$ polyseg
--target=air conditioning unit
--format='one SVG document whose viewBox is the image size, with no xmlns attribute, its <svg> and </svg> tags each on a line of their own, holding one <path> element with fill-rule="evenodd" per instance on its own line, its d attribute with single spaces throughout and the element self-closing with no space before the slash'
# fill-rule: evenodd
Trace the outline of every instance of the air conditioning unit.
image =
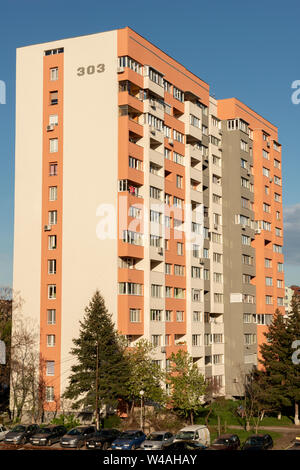
<svg viewBox="0 0 300 470">
<path fill-rule="evenodd" d="M 124 71 L 124 67 L 119 66 L 117 69 L 117 73 L 123 73 Z"/>
<path fill-rule="evenodd" d="M 272 183 L 273 181 L 272 177 L 271 179 L 270 177 L 269 182 Z"/>
<path fill-rule="evenodd" d="M 150 133 L 153 135 L 157 134 L 156 133 L 156 129 L 152 126 L 150 126 L 149 130 L 150 128 Z"/>
<path fill-rule="evenodd" d="M 234 378 L 233 381 L 233 383 L 238 383 L 238 378 Z"/>
<path fill-rule="evenodd" d="M 246 225 L 244 224 L 241 225 L 242 230 L 245 230 L 246 229 Z"/>
<path fill-rule="evenodd" d="M 270 142 L 267 142 L 267 147 L 271 148 L 270 147 Z"/>
<path fill-rule="evenodd" d="M 215 223 L 214 228 L 216 230 L 220 229 L 219 228 L 219 225 L 216 225 Z"/>
<path fill-rule="evenodd" d="M 51 226 L 49 225 L 44 225 L 44 231 L 50 231 L 51 230 Z"/>
<path fill-rule="evenodd" d="M 161 347 L 161 353 L 166 353 L 166 348 L 165 347 Z"/>
<path fill-rule="evenodd" d="M 204 264 L 204 259 L 203 258 L 199 258 L 199 264 Z"/>
<path fill-rule="evenodd" d="M 54 126 L 52 123 L 51 125 L 47 125 L 47 133 L 49 131 L 53 131 L 54 130 Z"/>
<path fill-rule="evenodd" d="M 247 176 L 251 176 L 251 174 L 248 170 L 247 172 Z"/>
<path fill-rule="evenodd" d="M 255 234 L 261 234 L 261 229 L 255 229 Z"/>
<path fill-rule="evenodd" d="M 219 134 L 222 135 L 223 134 L 222 130 L 219 130 Z"/>
<path fill-rule="evenodd" d="M 159 253 L 157 254 L 163 255 L 163 248 L 158 248 L 157 252 Z"/>
<path fill-rule="evenodd" d="M 169 139 L 168 144 L 169 142 L 169 145 L 173 146 L 174 144 L 173 139 Z"/>
</svg>

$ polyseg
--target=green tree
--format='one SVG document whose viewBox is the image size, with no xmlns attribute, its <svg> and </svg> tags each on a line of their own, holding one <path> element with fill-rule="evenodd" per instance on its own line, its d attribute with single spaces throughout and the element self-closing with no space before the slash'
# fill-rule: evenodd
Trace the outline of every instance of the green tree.
<svg viewBox="0 0 300 470">
<path fill-rule="evenodd" d="M 128 401 L 130 402 L 131 406 L 130 414 L 133 416 L 135 404 L 141 399 L 140 392 L 144 391 L 143 399 L 157 402 L 162 404 L 165 400 L 165 395 L 161 385 L 161 383 L 164 378 L 164 374 L 158 364 L 156 364 L 153 360 L 152 354 L 154 349 L 151 343 L 146 340 L 139 340 L 133 348 L 128 348 L 126 354 L 130 367 L 130 373 L 127 384 Z"/>
<path fill-rule="evenodd" d="M 265 397 L 265 400 L 268 405 L 279 412 L 285 407 L 291 407 L 297 398 L 297 387 L 299 390 L 299 370 L 297 374 L 297 368 L 292 361 L 292 344 L 296 329 L 294 323 L 295 319 L 289 319 L 287 323 L 278 309 L 276 311 L 273 320 L 266 333 L 264 333 L 267 341 L 260 346 L 261 356 L 260 361 L 264 375 L 265 387 L 268 392 Z"/>
<path fill-rule="evenodd" d="M 181 350 L 175 355 L 173 352 L 171 356 L 171 368 L 167 378 L 170 384 L 171 394 L 170 398 L 172 406 L 182 415 L 189 418 L 192 425 L 194 422 L 194 415 L 202 409 L 203 405 L 203 399 L 206 392 L 206 388 L 204 376 L 200 372 L 196 364 L 187 352 Z"/>
<path fill-rule="evenodd" d="M 108 312 L 103 298 L 97 290 L 86 309 L 83 321 L 80 321 L 80 328 L 79 337 L 73 340 L 74 346 L 70 352 L 77 359 L 76 363 L 71 368 L 71 373 L 68 385 L 63 397 L 74 401 L 72 405 L 73 409 L 78 409 L 83 407 L 91 409 L 96 411 L 96 398 L 98 396 L 99 408 L 107 405 L 116 406 L 119 398 L 126 396 L 126 385 L 129 373 L 129 365 L 124 353 L 125 351 L 124 345 L 116 330 L 110 314 Z M 99 423 L 99 417 L 97 411 L 96 414 L 96 422 Z M 96 381 L 98 385 L 96 388 Z"/>
</svg>

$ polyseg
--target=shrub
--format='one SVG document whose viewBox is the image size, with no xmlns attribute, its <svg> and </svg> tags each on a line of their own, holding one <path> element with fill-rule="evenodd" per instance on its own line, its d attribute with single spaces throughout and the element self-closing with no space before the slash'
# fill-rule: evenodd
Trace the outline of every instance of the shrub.
<svg viewBox="0 0 300 470">
<path fill-rule="evenodd" d="M 72 414 L 71 415 L 67 415 L 61 414 L 60 416 L 53 419 L 52 420 L 50 423 L 50 424 L 61 425 L 65 426 L 68 431 L 73 428 L 78 426 L 81 424 L 79 420 Z"/>
</svg>

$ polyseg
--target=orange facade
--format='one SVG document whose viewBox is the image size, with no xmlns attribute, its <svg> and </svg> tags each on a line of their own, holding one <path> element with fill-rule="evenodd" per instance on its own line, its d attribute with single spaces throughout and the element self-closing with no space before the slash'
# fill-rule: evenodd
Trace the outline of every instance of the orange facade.
<svg viewBox="0 0 300 470">
<path fill-rule="evenodd" d="M 283 261 L 283 254 L 276 252 L 274 246 L 283 246 L 282 186 L 281 161 L 281 147 L 278 143 L 278 129 L 273 125 L 237 99 L 218 100 L 218 116 L 221 120 L 240 118 L 247 122 L 253 133 L 253 163 L 254 185 L 254 209 L 255 221 L 265 222 L 267 223 L 259 225 L 261 232 L 256 234 L 255 239 L 252 243 L 256 254 L 256 276 L 253 282 L 256 287 L 256 309 L 257 315 L 265 314 L 274 315 L 276 308 L 284 315 L 284 307 L 278 299 L 284 299 L 284 273 L 282 269 Z M 259 345 L 266 340 L 263 333 L 267 330 L 266 326 L 258 323 L 257 328 L 258 358 L 259 356 Z"/>
</svg>

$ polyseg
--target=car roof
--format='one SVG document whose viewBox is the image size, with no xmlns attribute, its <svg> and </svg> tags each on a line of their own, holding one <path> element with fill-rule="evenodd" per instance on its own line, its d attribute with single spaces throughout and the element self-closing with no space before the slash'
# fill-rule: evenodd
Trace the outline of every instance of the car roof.
<svg viewBox="0 0 300 470">
<path fill-rule="evenodd" d="M 234 436 L 238 436 L 235 434 L 223 434 L 219 436 L 218 435 L 217 439 L 229 438 Z"/>
<path fill-rule="evenodd" d="M 168 433 L 171 431 L 154 431 L 149 434 L 155 435 L 158 435 Z"/>
<path fill-rule="evenodd" d="M 187 431 L 195 431 L 195 430 L 207 428 L 205 425 L 191 425 L 186 427 L 185 427 L 179 430 L 178 432 Z"/>
</svg>

